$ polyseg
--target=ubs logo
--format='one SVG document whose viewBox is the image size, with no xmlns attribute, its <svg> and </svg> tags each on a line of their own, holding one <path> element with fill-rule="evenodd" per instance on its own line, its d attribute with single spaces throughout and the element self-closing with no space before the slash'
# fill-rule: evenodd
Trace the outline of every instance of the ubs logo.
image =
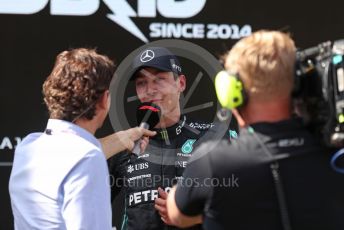
<svg viewBox="0 0 344 230">
<path fill-rule="evenodd" d="M 148 162 L 144 162 L 146 163 L 140 163 L 133 165 L 129 165 L 127 168 L 127 172 L 131 174 L 132 172 L 141 170 L 149 168 L 149 166 Z"/>
</svg>

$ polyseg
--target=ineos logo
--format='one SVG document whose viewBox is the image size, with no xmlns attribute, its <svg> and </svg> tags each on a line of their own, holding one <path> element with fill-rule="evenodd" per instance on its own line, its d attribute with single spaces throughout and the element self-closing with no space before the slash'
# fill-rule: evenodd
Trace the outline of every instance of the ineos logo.
<svg viewBox="0 0 344 230">
<path fill-rule="evenodd" d="M 140 57 L 141 62 L 145 63 L 146 62 L 151 61 L 155 56 L 154 52 L 151 50 L 147 50 L 143 52 Z"/>
</svg>

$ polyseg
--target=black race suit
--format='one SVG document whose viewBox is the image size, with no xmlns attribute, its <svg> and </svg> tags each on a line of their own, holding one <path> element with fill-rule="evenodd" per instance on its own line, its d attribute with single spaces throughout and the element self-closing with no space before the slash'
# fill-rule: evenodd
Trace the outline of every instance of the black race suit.
<svg viewBox="0 0 344 230">
<path fill-rule="evenodd" d="M 195 147 L 206 139 L 213 138 L 216 134 L 221 135 L 221 131 L 215 127 L 212 123 L 206 123 L 188 122 L 186 116 L 182 116 L 179 123 L 166 129 L 155 130 L 158 134 L 154 137 L 150 139 L 147 149 L 139 156 L 125 152 L 117 154 L 109 160 L 109 166 L 112 185 L 112 200 L 117 195 L 122 188 L 125 189 L 125 211 L 122 225 L 122 229 L 133 229 L 137 230 L 144 229 L 176 229 L 163 223 L 159 214 L 154 207 L 154 201 L 158 196 L 158 186 L 167 191 L 173 186 L 182 175 L 187 162 L 192 155 Z M 226 126 L 222 132 L 222 137 L 228 138 L 235 136 L 236 132 L 229 132 Z M 200 225 L 189 229 L 201 229 Z"/>
</svg>

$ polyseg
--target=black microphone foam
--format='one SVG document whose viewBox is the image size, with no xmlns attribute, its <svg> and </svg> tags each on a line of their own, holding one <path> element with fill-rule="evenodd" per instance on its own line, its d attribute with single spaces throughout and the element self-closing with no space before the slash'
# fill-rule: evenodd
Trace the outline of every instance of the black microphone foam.
<svg viewBox="0 0 344 230">
<path fill-rule="evenodd" d="M 137 114 L 137 122 L 139 127 L 142 123 L 146 123 L 148 124 L 150 129 L 156 126 L 158 123 L 160 119 L 160 115 L 161 111 L 160 107 L 153 103 L 146 102 L 141 104 L 140 104 L 137 109 L 136 116 Z"/>
</svg>

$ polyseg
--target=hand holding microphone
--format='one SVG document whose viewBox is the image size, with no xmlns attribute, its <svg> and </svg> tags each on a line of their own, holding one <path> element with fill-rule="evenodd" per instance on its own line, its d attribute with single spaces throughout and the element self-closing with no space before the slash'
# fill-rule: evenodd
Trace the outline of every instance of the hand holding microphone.
<svg viewBox="0 0 344 230">
<path fill-rule="evenodd" d="M 148 129 L 155 127 L 159 122 L 160 118 L 160 111 L 161 111 L 160 107 L 152 103 L 151 103 L 146 102 L 139 105 L 136 113 L 137 117 L 137 122 L 141 128 Z M 141 139 L 135 141 L 134 149 L 133 147 L 132 153 L 139 155 L 141 152 L 140 145 L 142 141 L 142 137 Z"/>
<path fill-rule="evenodd" d="M 143 128 L 138 127 L 134 127 L 126 130 L 116 132 L 112 134 L 102 138 L 98 139 L 101 143 L 103 151 L 106 157 L 106 159 L 108 159 L 114 155 L 121 152 L 122 151 L 127 150 L 131 151 L 134 147 L 136 139 L 142 138 L 144 144 L 141 145 L 147 144 L 146 143 L 148 139 L 148 138 L 153 136 L 157 133 Z"/>
</svg>

